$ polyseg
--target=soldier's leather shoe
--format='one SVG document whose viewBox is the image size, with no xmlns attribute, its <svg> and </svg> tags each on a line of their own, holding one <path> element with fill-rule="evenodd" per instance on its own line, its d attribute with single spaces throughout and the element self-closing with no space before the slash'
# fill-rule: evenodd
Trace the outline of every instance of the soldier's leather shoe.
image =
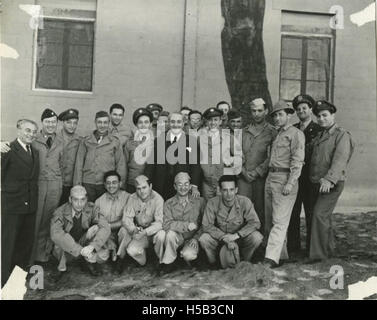
<svg viewBox="0 0 377 320">
<path fill-rule="evenodd" d="M 87 270 L 92 276 L 97 277 L 101 275 L 102 275 L 102 271 L 97 263 L 92 263 L 86 262 L 86 268 Z"/>
<path fill-rule="evenodd" d="M 274 268 L 276 268 L 280 266 L 274 261 L 268 258 L 266 258 L 262 261 L 264 262 L 262 263 L 265 267 L 273 269 Z"/>
<path fill-rule="evenodd" d="M 67 275 L 67 271 L 62 271 L 57 270 L 53 271 L 49 278 L 49 282 L 53 283 L 54 284 L 58 283 L 64 276 L 66 273 Z"/>
<path fill-rule="evenodd" d="M 124 263 L 123 259 L 122 259 L 118 257 L 118 258 L 113 264 L 113 272 L 116 274 L 120 275 L 122 274 L 124 269 L 124 264 L 122 263 Z"/>
</svg>

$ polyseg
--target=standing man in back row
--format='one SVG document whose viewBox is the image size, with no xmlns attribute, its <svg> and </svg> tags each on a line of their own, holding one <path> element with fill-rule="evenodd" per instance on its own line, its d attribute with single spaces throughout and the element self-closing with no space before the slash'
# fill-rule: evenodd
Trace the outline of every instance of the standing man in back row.
<svg viewBox="0 0 377 320">
<path fill-rule="evenodd" d="M 130 126 L 126 126 L 123 122 L 124 119 L 125 109 L 123 105 L 116 103 L 114 103 L 110 108 L 110 122 L 109 133 L 118 137 L 121 143 L 121 145 L 123 148 L 127 140 L 131 138 L 133 134 L 130 128 Z"/>
<path fill-rule="evenodd" d="M 312 120 L 312 108 L 315 102 L 311 96 L 307 95 L 298 95 L 293 99 L 292 103 L 300 122 L 293 125 L 305 134 L 305 161 L 299 179 L 299 185 L 297 197 L 292 213 L 288 230 L 287 243 L 288 252 L 290 256 L 299 253 L 301 249 L 300 224 L 300 216 L 302 207 L 304 205 L 306 225 L 306 250 L 309 251 L 310 245 L 310 237 L 313 201 L 309 191 L 310 189 L 309 171 L 312 147 L 311 142 L 321 130 L 320 126 Z"/>
<path fill-rule="evenodd" d="M 287 231 L 293 207 L 296 199 L 298 188 L 298 181 L 304 160 L 305 150 L 305 137 L 302 131 L 289 124 L 290 116 L 294 113 L 294 109 L 287 104 L 284 100 L 281 100 L 275 104 L 270 114 L 279 131 L 272 145 L 270 154 L 269 167 L 269 172 L 266 180 L 265 189 L 265 235 L 268 239 L 264 263 L 269 267 L 277 267 L 281 259 L 288 259 L 286 244 Z"/>
<path fill-rule="evenodd" d="M 93 202 L 99 197 L 106 192 L 103 182 L 104 175 L 106 171 L 116 170 L 121 177 L 122 186 L 126 180 L 126 165 L 122 147 L 119 138 L 109 133 L 109 129 L 110 117 L 108 113 L 104 111 L 100 111 L 96 113 L 95 120 L 96 130 L 91 134 L 85 137 L 81 142 L 78 151 L 75 168 L 74 179 L 74 185 L 83 185 L 86 189 L 89 201 Z"/>
<path fill-rule="evenodd" d="M 251 119 L 252 121 L 247 127 L 243 129 L 242 140 L 243 159 L 242 172 L 239 177 L 238 182 L 239 194 L 248 197 L 252 202 L 260 220 L 262 233 L 264 232 L 265 210 L 264 205 L 264 196 L 266 176 L 268 171 L 269 151 L 273 141 L 276 137 L 277 131 L 271 124 L 266 121 L 268 109 L 263 98 L 257 98 L 250 102 Z"/>
<path fill-rule="evenodd" d="M 312 183 L 312 191 L 314 202 L 309 260 L 313 262 L 330 258 L 333 254 L 335 249 L 335 243 L 334 234 L 332 226 L 332 213 L 343 190 L 347 172 L 347 167 L 354 151 L 355 144 L 350 133 L 336 124 L 335 119 L 336 107 L 332 104 L 324 100 L 316 101 L 313 111 L 317 117 L 318 123 L 324 130 L 313 140 L 313 149 L 310 166 L 310 179 Z"/>
<path fill-rule="evenodd" d="M 62 192 L 63 180 L 63 150 L 64 144 L 62 138 L 56 134 L 58 120 L 57 115 L 53 110 L 47 108 L 43 112 L 41 117 L 42 125 L 42 129 L 33 142 L 33 147 L 38 151 L 40 164 L 38 206 L 36 220 L 34 248 L 32 258 L 38 264 L 42 265 L 49 260 L 53 246 L 50 237 L 50 221 L 55 210 L 59 204 Z"/>
<path fill-rule="evenodd" d="M 74 170 L 78 148 L 82 138 L 76 133 L 79 117 L 79 111 L 75 109 L 69 109 L 65 111 L 58 115 L 58 120 L 62 121 L 63 128 L 59 134 L 63 141 L 63 158 L 62 162 L 63 166 L 63 187 L 62 194 L 59 205 L 62 205 L 68 201 L 70 194 L 70 190 L 73 185 L 73 180 Z"/>
</svg>

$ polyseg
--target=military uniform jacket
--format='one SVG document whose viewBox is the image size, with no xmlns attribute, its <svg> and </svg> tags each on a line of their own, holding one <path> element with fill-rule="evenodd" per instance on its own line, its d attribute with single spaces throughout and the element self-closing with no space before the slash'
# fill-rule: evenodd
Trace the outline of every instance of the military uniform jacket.
<svg viewBox="0 0 377 320">
<path fill-rule="evenodd" d="M 270 124 L 266 122 L 262 130 L 258 132 L 255 127 L 251 124 L 247 127 L 243 129 L 242 141 L 243 161 L 243 167 L 246 171 L 250 172 L 255 170 L 261 178 L 267 175 L 268 169 L 268 156 L 271 145 L 277 134 L 277 130 Z"/>
<path fill-rule="evenodd" d="M 104 173 L 111 170 L 115 170 L 120 174 L 122 182 L 126 182 L 126 165 L 122 147 L 118 138 L 115 136 L 109 134 L 103 137 L 102 141 L 98 144 L 97 140 L 93 132 L 92 134 L 86 137 L 81 142 L 77 154 L 74 176 L 74 185 L 85 183 L 92 184 L 103 184 L 103 179 Z"/>
<path fill-rule="evenodd" d="M 312 149 L 313 149 L 312 142 L 316 137 L 322 130 L 322 129 L 318 124 L 313 121 L 310 121 L 310 122 L 306 127 L 303 132 L 305 136 L 305 158 L 301 173 L 301 177 L 305 177 L 307 180 L 309 176 L 310 161 L 311 159 Z M 293 125 L 297 128 L 300 129 L 300 122 Z"/>
<path fill-rule="evenodd" d="M 58 181 L 63 179 L 63 141 L 61 137 L 56 134 L 53 140 L 50 150 L 47 146 L 47 138 L 41 133 L 39 133 L 34 141 L 33 140 L 32 146 L 38 151 L 39 155 L 39 162 L 40 166 L 39 175 L 39 180 L 46 181 Z"/>
<path fill-rule="evenodd" d="M 221 196 L 216 196 L 208 201 L 205 209 L 202 224 L 203 231 L 211 235 L 215 240 L 220 240 L 227 234 L 233 234 L 237 232 L 241 237 L 245 237 L 255 231 L 259 229 L 261 225 L 252 203 L 248 198 L 240 195 L 237 195 L 233 206 L 229 212 L 227 207 L 223 203 Z"/>
<path fill-rule="evenodd" d="M 36 212 L 37 209 L 38 195 L 39 158 L 37 150 L 32 147 L 33 158 L 27 153 L 19 143 L 17 140 L 10 143 L 10 151 L 6 153 L 1 153 L 1 208 L 2 214 L 27 214 Z"/>
<path fill-rule="evenodd" d="M 193 238 L 198 239 L 202 233 L 201 226 L 205 205 L 205 200 L 202 198 L 194 198 L 189 195 L 187 204 L 183 207 L 179 200 L 178 196 L 175 196 L 165 201 L 164 208 L 163 229 L 167 231 L 167 230 L 171 230 L 176 232 L 182 234 L 184 239 L 189 239 Z M 189 223 L 195 223 L 199 227 L 195 230 L 189 232 L 188 228 Z"/>
<path fill-rule="evenodd" d="M 73 136 L 66 135 L 62 129 L 59 135 L 63 142 L 63 156 L 62 160 L 63 172 L 63 186 L 73 186 L 73 177 L 77 154 L 80 143 L 83 138 L 76 134 L 71 135 Z"/>
<path fill-rule="evenodd" d="M 272 145 L 270 155 L 269 166 L 279 168 L 286 168 L 290 169 L 289 175 L 288 179 L 287 184 L 295 185 L 301 173 L 302 167 L 304 162 L 305 154 L 305 137 L 302 131 L 298 129 L 291 125 L 288 125 L 280 129 Z"/>
<path fill-rule="evenodd" d="M 311 157 L 310 170 L 310 180 L 314 183 L 318 183 L 321 178 L 323 178 L 335 184 L 339 181 L 343 181 L 346 179 L 347 167 L 353 153 L 355 145 L 350 133 L 336 124 L 334 124 L 330 129 L 325 130 L 316 137 L 313 142 L 313 152 Z"/>
<path fill-rule="evenodd" d="M 71 203 L 67 203 L 56 209 L 51 220 L 50 236 L 53 242 L 62 249 L 67 252 L 76 257 L 80 255 L 82 247 L 80 244 L 76 243 L 72 236 L 69 233 L 73 227 L 72 207 Z M 102 248 L 110 236 L 111 232 L 110 226 L 98 208 L 95 208 L 94 204 L 89 201 L 82 211 L 82 228 L 87 231 L 92 225 L 97 225 L 99 229 L 94 238 L 90 244 L 94 247 L 97 252 Z"/>
</svg>

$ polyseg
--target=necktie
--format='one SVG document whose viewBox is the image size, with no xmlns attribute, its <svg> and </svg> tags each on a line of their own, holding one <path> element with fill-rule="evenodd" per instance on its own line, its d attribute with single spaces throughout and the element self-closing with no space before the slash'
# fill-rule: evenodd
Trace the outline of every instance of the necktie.
<svg viewBox="0 0 377 320">
<path fill-rule="evenodd" d="M 103 138 L 102 134 L 100 137 L 99 135 L 98 144 L 100 144 Z"/>
<path fill-rule="evenodd" d="M 30 157 L 32 157 L 32 155 L 30 145 L 26 145 L 27 151 Z"/>
<path fill-rule="evenodd" d="M 175 157 L 178 157 L 178 149 L 179 148 L 175 149 L 174 154 Z M 177 136 L 174 136 L 173 143 L 173 144 L 177 142 Z"/>
<path fill-rule="evenodd" d="M 46 142 L 48 149 L 50 149 L 52 144 L 52 138 L 53 137 L 49 136 L 46 141 Z"/>
<path fill-rule="evenodd" d="M 305 130 L 305 126 L 302 122 L 300 125 L 300 130 L 303 131 Z"/>
</svg>

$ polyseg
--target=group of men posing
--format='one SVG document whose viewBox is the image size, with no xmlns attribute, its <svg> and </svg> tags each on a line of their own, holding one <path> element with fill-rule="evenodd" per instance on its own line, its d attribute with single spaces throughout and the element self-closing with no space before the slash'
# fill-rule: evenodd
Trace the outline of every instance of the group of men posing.
<svg viewBox="0 0 377 320">
<path fill-rule="evenodd" d="M 201 247 L 211 267 L 232 267 L 240 261 L 262 261 L 267 267 L 276 268 L 289 257 L 301 252 L 300 227 L 300 215 L 303 204 L 306 218 L 306 250 L 309 264 L 331 257 L 335 247 L 331 218 L 332 213 L 344 186 L 347 167 L 354 149 L 354 143 L 350 134 L 335 123 L 336 106 L 324 100 L 316 101 L 308 95 L 299 95 L 292 100 L 293 108 L 283 100 L 278 101 L 269 112 L 263 99 L 257 98 L 249 103 L 252 122 L 243 128 L 242 116 L 223 101 L 202 113 L 184 106 L 180 112 L 168 113 L 156 102 L 133 112 L 134 130 L 123 124 L 125 108 L 119 104 L 112 104 L 110 112 L 100 111 L 95 114 L 95 130 L 84 138 L 77 134 L 79 110 L 69 109 L 57 115 L 52 109 L 45 109 L 41 116 L 42 130 L 38 133 L 38 125 L 32 120 L 22 119 L 17 122 L 18 136 L 12 143 L 1 142 L 2 194 L 2 287 L 16 264 L 25 269 L 34 264 L 44 265 L 52 255 L 58 259 L 58 267 L 54 279 L 60 279 L 67 269 L 67 262 L 74 258 L 80 258 L 85 269 L 95 276 L 102 274 L 101 263 L 111 259 L 116 272 L 121 273 L 126 262 L 132 259 L 144 266 L 147 259 L 147 248 L 153 246 L 159 264 L 158 271 L 171 272 L 178 255 L 190 264 L 198 260 Z M 241 168 L 234 170 L 236 142 L 241 136 Z M 294 125 L 290 125 L 290 119 L 295 110 L 300 122 Z M 146 145 L 147 155 L 141 162 L 140 147 Z M 57 132 L 58 119 L 62 124 L 61 132 Z M 317 123 L 312 120 L 312 111 L 317 119 Z M 269 114 L 272 124 L 266 120 Z"/>
</svg>

